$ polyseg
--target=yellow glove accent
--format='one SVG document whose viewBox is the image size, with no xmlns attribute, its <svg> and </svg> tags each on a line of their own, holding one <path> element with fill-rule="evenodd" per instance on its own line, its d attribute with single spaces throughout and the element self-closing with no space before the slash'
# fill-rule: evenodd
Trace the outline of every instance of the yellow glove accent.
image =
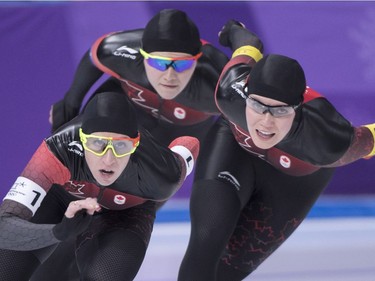
<svg viewBox="0 0 375 281">
<path fill-rule="evenodd" d="M 232 53 L 232 58 L 233 58 L 240 55 L 244 55 L 252 57 L 257 63 L 263 56 L 261 52 L 256 48 L 252 46 L 248 45 L 245 46 L 243 46 L 235 50 L 233 54 Z"/>
<path fill-rule="evenodd" d="M 367 127 L 369 129 L 373 136 L 374 140 L 374 146 L 371 152 L 366 156 L 363 158 L 372 157 L 374 154 L 375 156 L 375 123 L 373 124 L 364 125 L 364 127 Z"/>
</svg>

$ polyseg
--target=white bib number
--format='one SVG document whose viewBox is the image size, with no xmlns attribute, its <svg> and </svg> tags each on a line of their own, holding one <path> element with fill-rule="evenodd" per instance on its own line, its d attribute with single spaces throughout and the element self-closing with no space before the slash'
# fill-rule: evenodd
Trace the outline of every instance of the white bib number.
<svg viewBox="0 0 375 281">
<path fill-rule="evenodd" d="M 178 146 L 174 146 L 170 149 L 174 152 L 178 154 L 184 159 L 186 168 L 186 174 L 185 178 L 191 173 L 194 167 L 194 160 L 193 156 L 190 151 L 186 147 L 177 145 Z"/>
<path fill-rule="evenodd" d="M 16 181 L 11 188 L 7 194 L 4 198 L 10 200 L 15 201 L 22 204 L 31 210 L 34 216 L 37 209 L 38 209 L 46 194 L 46 191 L 36 183 L 24 177 L 18 177 Z"/>
</svg>

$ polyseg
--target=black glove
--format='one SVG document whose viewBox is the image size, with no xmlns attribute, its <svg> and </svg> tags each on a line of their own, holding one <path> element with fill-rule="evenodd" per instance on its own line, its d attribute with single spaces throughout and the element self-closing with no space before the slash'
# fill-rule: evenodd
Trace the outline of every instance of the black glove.
<svg viewBox="0 0 375 281">
<path fill-rule="evenodd" d="M 230 47 L 233 52 L 240 47 L 247 45 L 252 46 L 256 48 L 263 54 L 263 44 L 256 34 L 246 29 L 244 25 L 237 21 L 233 20 L 229 20 L 222 29 L 219 34 L 219 43 L 226 47 Z"/>
<path fill-rule="evenodd" d="M 78 211 L 73 218 L 67 218 L 65 215 L 61 222 L 55 226 L 54 226 L 52 230 L 54 235 L 58 240 L 63 241 L 77 236 L 87 229 L 92 219 L 91 215 L 87 214 L 85 209 L 81 209 L 83 210 Z"/>
</svg>

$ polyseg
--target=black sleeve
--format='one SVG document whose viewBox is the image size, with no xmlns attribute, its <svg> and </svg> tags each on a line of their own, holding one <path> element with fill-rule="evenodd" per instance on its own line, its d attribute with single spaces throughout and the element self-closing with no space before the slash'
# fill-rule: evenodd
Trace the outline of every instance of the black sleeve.
<svg viewBox="0 0 375 281">
<path fill-rule="evenodd" d="M 105 73 L 120 80 L 128 80 L 140 85 L 149 85 L 149 83 L 145 73 L 143 62 L 143 56 L 138 52 L 141 47 L 141 40 L 143 32 L 143 29 L 137 29 L 128 31 L 114 32 L 109 34 L 97 40 L 93 45 L 91 51 L 91 58 L 94 64 Z"/>
<path fill-rule="evenodd" d="M 120 186 L 131 186 L 136 189 L 132 193 L 142 197 L 154 200 L 165 200 L 172 196 L 179 188 L 185 178 L 186 170 L 176 155 L 167 147 L 161 145 L 151 136 L 149 132 L 141 128 L 141 139 L 140 144 L 130 161 L 125 171 L 126 173 L 126 177 L 121 177 L 115 182 Z"/>
<path fill-rule="evenodd" d="M 348 150 L 352 142 L 354 135 L 354 128 L 350 122 L 340 114 L 332 104 L 325 97 L 319 97 L 307 102 L 303 104 L 301 109 L 297 109 L 296 116 L 289 134 L 276 147 L 314 165 L 321 166 L 332 164 L 341 158 Z"/>
<path fill-rule="evenodd" d="M 246 85 L 249 75 L 251 68 L 251 66 L 245 63 L 241 63 L 235 62 L 242 58 L 236 58 L 231 60 L 227 65 L 224 70 L 217 87 L 215 96 L 217 104 L 220 110 L 227 119 L 239 126 L 243 129 L 247 131 L 247 125 L 245 112 L 246 106 L 246 99 L 248 95 Z"/>
<path fill-rule="evenodd" d="M 74 75 L 73 81 L 69 89 L 62 100 L 58 102 L 53 105 L 53 117 L 52 132 L 56 131 L 59 127 L 72 119 L 78 115 L 82 102 L 85 96 L 90 89 L 94 84 L 104 73 L 94 65 L 91 61 L 90 55 L 90 51 L 87 51 L 81 60 L 76 71 Z"/>
</svg>

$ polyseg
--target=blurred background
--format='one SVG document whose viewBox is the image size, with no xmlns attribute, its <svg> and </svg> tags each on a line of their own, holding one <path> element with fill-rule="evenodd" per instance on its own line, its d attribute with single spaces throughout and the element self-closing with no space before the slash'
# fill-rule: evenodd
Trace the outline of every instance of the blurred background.
<svg viewBox="0 0 375 281">
<path fill-rule="evenodd" d="M 375 123 L 374 99 L 375 79 L 375 2 L 318 1 L 230 2 L 141 1 L 125 2 L 60 1 L 16 2 L 0 2 L 0 117 L 2 134 L 0 149 L 0 197 L 4 196 L 24 167 L 43 138 L 51 134 L 48 119 L 51 104 L 61 99 L 71 83 L 75 69 L 81 57 L 97 38 L 109 32 L 144 27 L 150 18 L 162 8 L 176 8 L 186 11 L 198 26 L 202 37 L 230 55 L 230 51 L 218 44 L 217 34 L 228 19 L 237 19 L 262 38 L 266 53 L 278 53 L 296 58 L 305 69 L 308 84 L 329 99 L 341 113 L 355 125 Z M 362 280 L 374 280 L 375 270 L 375 185 L 375 163 L 374 159 L 360 161 L 338 169 L 334 178 L 310 214 L 309 218 L 285 245 L 256 272 L 254 280 L 331 280 Z M 188 201 L 192 176 L 160 212 L 148 254 L 137 280 L 176 280 L 179 261 L 182 257 L 188 239 L 189 227 Z"/>
</svg>

